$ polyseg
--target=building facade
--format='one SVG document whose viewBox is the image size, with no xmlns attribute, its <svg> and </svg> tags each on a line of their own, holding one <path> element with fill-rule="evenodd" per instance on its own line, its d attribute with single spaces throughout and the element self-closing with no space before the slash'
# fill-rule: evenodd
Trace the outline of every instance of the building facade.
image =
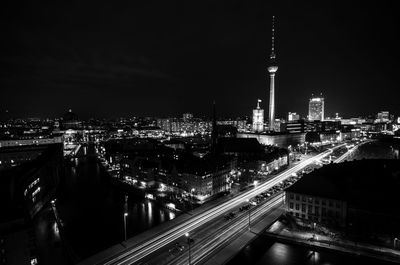
<svg viewBox="0 0 400 265">
<path fill-rule="evenodd" d="M 324 98 L 322 97 L 311 97 L 309 101 L 309 110 L 308 119 L 309 121 L 313 121 L 317 120 L 322 121 L 324 120 Z"/>
<path fill-rule="evenodd" d="M 264 110 L 260 108 L 259 104 L 261 101 L 262 100 L 258 100 L 256 109 L 253 110 L 252 128 L 254 132 L 262 132 L 264 129 Z"/>
<path fill-rule="evenodd" d="M 261 133 L 238 133 L 237 136 L 239 138 L 256 138 L 259 142 L 260 143 L 264 145 L 274 145 L 280 147 L 286 148 L 290 145 L 294 146 L 298 144 L 303 144 L 305 141 L 305 133 L 275 133 L 271 134 Z"/>
<path fill-rule="evenodd" d="M 341 227 L 345 227 L 346 223 L 347 213 L 347 205 L 345 201 L 338 200 L 298 193 L 290 191 L 285 191 L 285 205 L 286 211 L 294 217 L 302 219 L 303 221 L 323 223 L 329 225 L 337 226 Z"/>
<path fill-rule="evenodd" d="M 291 113 L 293 112 L 289 112 L 288 115 L 288 121 L 296 121 L 300 120 L 300 115 L 295 112 Z"/>
</svg>

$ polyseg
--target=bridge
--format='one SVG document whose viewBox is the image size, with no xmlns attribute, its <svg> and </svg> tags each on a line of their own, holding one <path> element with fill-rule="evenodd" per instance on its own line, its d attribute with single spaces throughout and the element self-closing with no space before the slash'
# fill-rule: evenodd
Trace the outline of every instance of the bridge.
<svg viewBox="0 0 400 265">
<path fill-rule="evenodd" d="M 335 163 L 340 163 L 347 160 L 353 153 L 359 147 L 362 145 L 373 142 L 375 140 L 367 140 L 355 145 L 354 145 L 350 147 L 346 146 L 348 149 L 349 150 L 335 160 Z"/>
<path fill-rule="evenodd" d="M 334 150 L 344 147 L 346 144 L 340 144 L 312 157 L 302 161 L 281 173 L 273 177 L 253 188 L 223 201 L 219 201 L 209 206 L 201 207 L 191 212 L 191 215 L 183 215 L 132 238 L 95 255 L 79 263 L 80 265 L 93 264 L 103 265 L 142 264 L 159 264 L 159 262 L 166 264 L 184 264 L 188 262 L 189 256 L 185 255 L 178 255 L 178 258 L 168 260 L 168 253 L 175 242 L 186 242 L 185 234 L 189 235 L 189 239 L 194 235 L 202 235 L 196 238 L 195 237 L 193 253 L 190 253 L 191 259 L 191 264 L 199 264 L 203 258 L 223 243 L 228 241 L 245 228 L 247 223 L 248 218 L 250 226 L 251 219 L 255 220 L 265 214 L 278 208 L 284 204 L 284 196 L 283 192 L 271 197 L 262 206 L 248 212 L 248 217 L 246 216 L 246 212 L 239 215 L 230 222 L 228 228 L 225 223 L 224 215 L 233 210 L 248 203 L 249 200 L 288 178 L 293 174 L 331 154 Z M 157 261 L 157 257 L 164 257 L 165 259 Z"/>
</svg>

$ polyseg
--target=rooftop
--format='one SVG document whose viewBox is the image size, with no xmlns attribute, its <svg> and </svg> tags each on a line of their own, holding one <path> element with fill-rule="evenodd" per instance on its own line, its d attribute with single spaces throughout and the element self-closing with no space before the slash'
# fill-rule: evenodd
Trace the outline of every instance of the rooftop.
<svg viewBox="0 0 400 265">
<path fill-rule="evenodd" d="M 297 182 L 287 189 L 287 191 L 304 194 L 346 201 L 349 207 L 393 214 L 400 215 L 400 207 L 397 202 L 400 185 L 400 160 L 359 160 L 357 161 L 347 162 L 336 164 L 329 164 L 304 176 Z"/>
</svg>

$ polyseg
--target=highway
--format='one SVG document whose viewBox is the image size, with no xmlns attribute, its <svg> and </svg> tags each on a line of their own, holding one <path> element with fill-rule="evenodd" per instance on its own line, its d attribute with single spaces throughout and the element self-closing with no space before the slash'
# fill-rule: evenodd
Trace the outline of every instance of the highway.
<svg viewBox="0 0 400 265">
<path fill-rule="evenodd" d="M 210 221 L 216 218 L 221 218 L 224 213 L 236 207 L 245 201 L 265 191 L 284 180 L 290 177 L 292 174 L 297 172 L 316 161 L 321 159 L 332 153 L 335 149 L 343 147 L 346 144 L 342 144 L 331 148 L 313 157 L 303 161 L 268 180 L 254 188 L 238 195 L 230 200 L 223 203 L 194 216 L 169 230 L 161 233 L 149 240 L 139 245 L 127 249 L 120 253 L 115 253 L 116 255 L 105 261 L 100 262 L 96 264 L 114 265 L 117 264 L 132 264 L 138 262 L 147 256 L 166 246 L 179 238 L 186 233 L 189 233 Z"/>
<path fill-rule="evenodd" d="M 214 251 L 239 235 L 249 227 L 248 216 L 248 211 L 246 211 L 227 223 L 226 220 L 222 225 L 214 220 L 212 227 L 206 224 L 202 228 L 197 230 L 191 237 L 195 237 L 196 241 L 192 244 L 191 251 L 191 264 L 202 264 L 207 256 L 212 255 Z M 260 205 L 250 210 L 252 222 L 256 222 L 264 216 L 268 215 L 271 211 L 284 205 L 284 191 L 282 191 L 268 199 Z M 188 264 L 188 251 L 186 250 L 171 261 L 167 262 L 161 262 L 158 258 L 158 262 L 154 262 L 154 259 L 145 263 L 150 265 L 157 264 L 166 264 L 170 265 L 177 264 Z M 337 159 L 333 162 L 338 163 L 342 161 L 352 154 L 357 147 L 366 142 L 357 145 L 353 148 L 349 149 Z"/>
<path fill-rule="evenodd" d="M 248 229 L 249 225 L 249 210 L 240 213 L 233 219 L 228 221 L 223 218 L 213 220 L 192 232 L 190 236 L 194 241 L 191 245 L 191 264 L 200 264 L 204 262 L 204 259 L 210 255 L 214 255 L 215 250 L 225 245 Z M 188 264 L 188 252 L 186 240 L 187 238 L 183 236 L 178 241 L 180 246 L 185 246 L 184 250 L 179 251 L 176 246 L 168 250 L 176 250 L 174 254 L 169 253 L 164 249 L 160 251 L 152 257 L 143 261 L 144 264 L 153 265 L 166 264 L 170 265 L 179 264 Z M 250 210 L 252 222 L 256 222 L 264 216 L 268 215 L 272 211 L 280 207 L 284 204 L 284 192 L 282 191 L 269 198 L 260 205 Z M 340 162 L 347 158 L 356 148 L 351 148 L 334 161 L 336 163 Z M 246 204 L 246 201 L 241 204 Z M 358 147 L 359 145 L 354 146 Z"/>
<path fill-rule="evenodd" d="M 334 163 L 340 163 L 346 160 L 358 147 L 364 144 L 372 142 L 372 140 L 367 140 L 362 142 L 361 142 L 358 144 L 357 144 L 350 149 L 334 161 Z"/>
<path fill-rule="evenodd" d="M 207 231 L 196 231 L 196 235 L 200 236 L 200 240 L 196 240 L 192 245 L 191 254 L 191 264 L 196 264 L 201 263 L 202 259 L 214 252 L 218 248 L 229 242 L 242 232 L 248 229 L 249 225 L 249 209 L 240 214 L 232 220 L 228 221 L 222 220 L 223 224 L 218 226 L 216 229 L 210 229 L 209 225 L 207 229 L 213 232 L 206 236 L 202 236 Z M 269 198 L 266 202 L 250 210 L 251 220 L 254 222 L 274 209 L 281 207 L 284 203 L 284 192 L 282 191 L 274 196 Z M 186 251 L 177 258 L 169 262 L 168 265 L 173 265 L 188 264 L 188 252 Z M 202 229 L 206 230 L 207 226 Z"/>
</svg>

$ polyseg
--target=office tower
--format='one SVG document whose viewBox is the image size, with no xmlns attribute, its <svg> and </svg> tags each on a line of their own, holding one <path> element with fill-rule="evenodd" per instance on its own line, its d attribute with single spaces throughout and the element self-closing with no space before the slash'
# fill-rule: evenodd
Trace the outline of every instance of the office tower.
<svg viewBox="0 0 400 265">
<path fill-rule="evenodd" d="M 182 117 L 184 122 L 187 122 L 193 119 L 193 114 L 191 113 L 184 113 Z"/>
<path fill-rule="evenodd" d="M 309 110 L 308 119 L 309 121 L 313 121 L 317 120 L 322 121 L 324 120 L 324 98 L 322 97 L 311 97 L 309 101 Z"/>
<path fill-rule="evenodd" d="M 382 112 L 378 112 L 377 117 L 377 122 L 388 122 L 390 119 L 389 111 L 380 111 Z"/>
</svg>

